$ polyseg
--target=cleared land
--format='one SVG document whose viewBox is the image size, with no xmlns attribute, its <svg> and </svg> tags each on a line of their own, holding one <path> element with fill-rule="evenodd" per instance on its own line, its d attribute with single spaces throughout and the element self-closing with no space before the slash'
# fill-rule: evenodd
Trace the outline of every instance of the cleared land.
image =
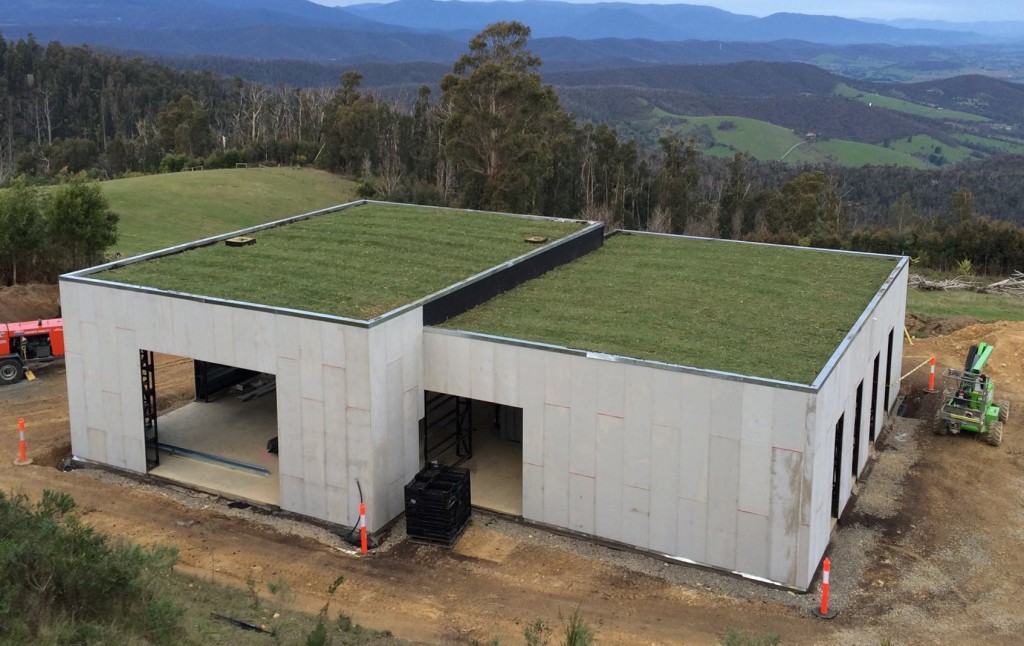
<svg viewBox="0 0 1024 646">
<path fill-rule="evenodd" d="M 922 291 L 913 289 L 908 291 L 908 312 L 927 317 L 950 317 L 967 316 L 984 321 L 1024 321 L 1024 299 L 1012 296 L 959 291 L 944 292 L 940 291 Z"/>
<path fill-rule="evenodd" d="M 834 160 L 847 166 L 886 165 L 892 165 L 923 169 L 935 168 L 933 165 L 908 153 L 876 145 L 844 140 L 828 140 L 813 143 L 813 149 Z"/>
<path fill-rule="evenodd" d="M 878 107 L 938 120 L 953 120 L 979 122 L 987 122 L 991 120 L 980 115 L 959 111 L 930 107 L 907 101 L 869 92 L 862 92 L 844 84 L 838 84 L 834 90 L 837 95 L 851 98 Z"/>
<path fill-rule="evenodd" d="M 944 157 L 948 163 L 956 164 L 969 160 L 973 151 L 965 147 L 948 145 L 928 135 L 916 135 L 912 137 L 893 140 L 889 145 L 894 151 L 898 151 L 921 158 L 928 158 L 933 155 L 937 157 Z"/>
<path fill-rule="evenodd" d="M 350 201 L 355 197 L 354 183 L 322 171 L 285 168 L 254 168 L 161 174 L 103 182 L 101 186 L 114 211 L 120 215 L 118 242 L 109 251 L 126 257 Z"/>
<path fill-rule="evenodd" d="M 756 119 L 733 116 L 683 117 L 655 108 L 652 113 L 660 125 L 671 119 L 677 119 L 680 125 L 668 127 L 686 138 L 701 126 L 709 127 L 714 139 L 714 144 L 702 150 L 703 154 L 720 157 L 731 157 L 737 152 L 744 152 L 757 159 L 768 160 L 784 160 L 793 164 L 833 162 L 848 166 L 881 165 L 894 165 L 925 169 L 934 168 L 932 164 L 913 155 L 909 152 L 883 146 L 840 139 L 817 141 L 808 140 L 789 129 Z"/>
<path fill-rule="evenodd" d="M 217 243 L 98 274 L 94 278 L 186 293 L 362 319 L 368 319 L 424 297 L 499 264 L 537 249 L 537 245 L 523 241 L 529 236 L 544 236 L 553 241 L 580 230 L 583 223 L 516 217 L 443 209 L 373 204 L 353 207 L 257 233 L 255 245 L 236 248 Z"/>
<path fill-rule="evenodd" d="M 996 150 L 1004 153 L 1013 154 L 1024 154 L 1024 141 L 1017 139 L 1007 139 L 991 137 L 984 137 L 967 133 L 958 133 L 953 135 L 954 138 L 969 145 L 979 146 Z"/>
<path fill-rule="evenodd" d="M 798 249 L 717 241 L 640 235 L 618 235 L 609 239 L 601 249 L 548 273 L 443 324 L 448 327 L 599 352 L 801 383 L 811 383 L 896 265 L 894 260 Z"/>
</svg>

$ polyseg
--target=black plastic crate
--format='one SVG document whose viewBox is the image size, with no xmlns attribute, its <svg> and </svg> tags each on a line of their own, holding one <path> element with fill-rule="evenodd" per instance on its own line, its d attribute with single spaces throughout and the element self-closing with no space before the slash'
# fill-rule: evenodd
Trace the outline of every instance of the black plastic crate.
<svg viewBox="0 0 1024 646">
<path fill-rule="evenodd" d="M 405 486 L 406 528 L 410 540 L 447 547 L 452 547 L 468 525 L 471 514 L 471 497 L 469 470 L 432 464 L 427 466 Z"/>
</svg>

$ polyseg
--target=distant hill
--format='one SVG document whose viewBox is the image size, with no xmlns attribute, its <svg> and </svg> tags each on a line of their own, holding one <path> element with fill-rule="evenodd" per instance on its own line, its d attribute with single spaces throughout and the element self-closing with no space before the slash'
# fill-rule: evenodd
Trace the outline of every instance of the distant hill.
<svg viewBox="0 0 1024 646">
<path fill-rule="evenodd" d="M 670 65 L 549 73 L 544 75 L 545 81 L 560 86 L 626 86 L 631 85 L 713 96 L 750 97 L 775 96 L 807 93 L 825 95 L 831 94 L 842 78 L 813 65 L 797 63 L 746 62 L 726 65 Z"/>
<path fill-rule="evenodd" d="M 781 13 L 762 18 L 732 13 L 711 7 L 685 4 L 641 4 L 614 2 L 589 4 L 536 0 L 481 2 L 458 0 L 398 0 L 384 4 L 359 4 L 346 7 L 347 11 L 375 21 L 412 28 L 439 31 L 467 30 L 477 31 L 487 24 L 501 20 L 518 20 L 530 25 L 538 38 L 562 36 L 580 39 L 620 38 L 627 39 L 640 38 L 659 41 L 706 40 L 765 42 L 783 39 L 794 39 L 833 44 L 882 43 L 903 45 L 930 44 L 956 45 L 989 42 L 986 37 L 961 31 L 929 29 L 903 29 L 893 26 L 834 17 Z"/>
<path fill-rule="evenodd" d="M 892 56 L 827 50 L 846 46 L 957 48 L 999 42 L 995 37 L 976 34 L 964 29 L 904 29 L 893 25 L 839 18 L 786 13 L 760 18 L 689 4 L 577 3 L 537 0 L 482 2 L 423 0 L 401 0 L 387 4 L 363 4 L 341 8 L 323 6 L 307 0 L 87 0 L 0 0 L 0 30 L 7 38 L 34 34 L 39 41 L 59 40 L 67 44 L 84 44 L 172 56 L 212 55 L 269 59 L 413 61 L 452 62 L 464 49 L 468 39 L 486 25 L 499 20 L 518 19 L 532 27 L 536 52 L 548 62 L 586 68 L 662 63 L 723 63 L 747 60 L 805 61 L 836 69 L 866 62 L 874 69 L 886 67 Z M 915 60 L 957 60 L 957 55 L 917 53 Z"/>
<path fill-rule="evenodd" d="M 176 0 L 167 2 L 147 0 L 0 0 L 0 26 L 6 28 L 49 27 L 114 28 L 122 30 L 163 31 L 222 31 L 228 27 L 242 29 L 258 26 L 299 27 L 327 27 L 381 31 L 408 31 L 395 25 L 384 25 L 336 7 L 328 7 L 304 0 Z"/>
<path fill-rule="evenodd" d="M 890 96 L 907 99 L 921 104 L 938 106 L 946 109 L 967 111 L 1010 124 L 1024 124 L 1024 85 L 975 74 L 924 82 L 905 84 L 886 84 L 875 90 Z"/>
</svg>

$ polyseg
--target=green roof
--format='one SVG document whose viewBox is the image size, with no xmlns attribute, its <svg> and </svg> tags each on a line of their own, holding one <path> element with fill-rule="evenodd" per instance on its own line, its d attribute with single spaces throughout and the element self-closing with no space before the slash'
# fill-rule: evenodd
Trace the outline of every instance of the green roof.
<svg viewBox="0 0 1024 646">
<path fill-rule="evenodd" d="M 418 300 L 486 270 L 537 249 L 539 245 L 526 242 L 526 237 L 541 236 L 553 241 L 581 230 L 587 223 L 401 205 L 368 204 L 351 207 L 253 233 L 255 245 L 234 248 L 219 242 L 93 274 L 92 278 L 197 295 L 367 320 Z"/>
<path fill-rule="evenodd" d="M 584 350 L 805 384 L 812 383 L 896 266 L 897 259 L 787 247 L 747 244 L 728 241 L 646 235 L 619 234 L 608 239 L 602 248 L 527 283 L 444 323 L 444 327 L 544 343 Z"/>
</svg>

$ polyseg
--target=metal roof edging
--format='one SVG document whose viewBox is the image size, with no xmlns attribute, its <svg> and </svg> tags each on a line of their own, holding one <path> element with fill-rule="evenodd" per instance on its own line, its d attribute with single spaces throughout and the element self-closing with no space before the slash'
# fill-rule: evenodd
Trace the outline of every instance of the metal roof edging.
<svg viewBox="0 0 1024 646">
<path fill-rule="evenodd" d="M 854 340 L 860 333 L 866 324 L 868 318 L 872 316 L 883 298 L 888 295 L 900 274 L 909 266 L 909 256 L 899 256 L 900 260 L 864 310 L 849 332 L 812 383 L 815 388 L 820 391 Z"/>
</svg>

